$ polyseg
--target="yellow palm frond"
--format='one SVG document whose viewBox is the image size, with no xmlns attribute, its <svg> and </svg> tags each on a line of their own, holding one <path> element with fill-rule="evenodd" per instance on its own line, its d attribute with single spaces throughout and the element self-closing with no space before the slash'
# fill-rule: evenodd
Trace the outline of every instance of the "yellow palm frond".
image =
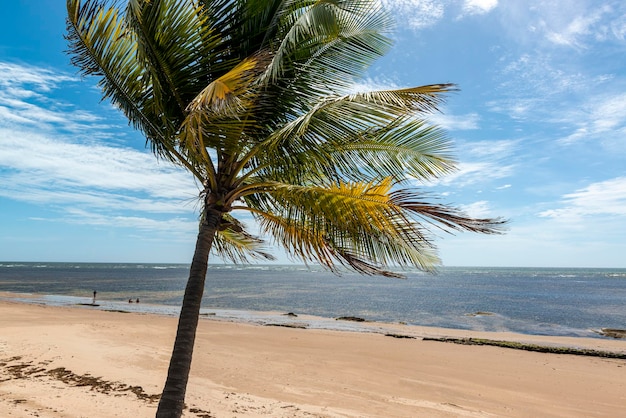
<svg viewBox="0 0 626 418">
<path fill-rule="evenodd" d="M 245 93 L 249 91 L 251 84 L 254 79 L 255 71 L 259 66 L 261 61 L 259 56 L 253 56 L 245 59 L 225 74 L 214 80 L 195 97 L 188 106 L 186 110 L 192 114 L 199 112 L 209 111 L 222 114 L 224 113 L 237 115 L 240 110 L 245 108 L 242 97 Z"/>
<path fill-rule="evenodd" d="M 287 248 L 291 248 L 295 256 L 330 266 L 329 258 L 367 274 L 391 274 L 385 266 L 417 266 L 428 271 L 439 262 L 434 249 L 419 224 L 413 223 L 402 209 L 392 201 L 394 184 L 391 177 L 373 182 L 341 182 L 325 186 L 298 186 L 278 184 L 266 188 L 265 193 L 272 197 L 263 210 L 250 210 L 260 219 L 265 230 Z"/>
</svg>

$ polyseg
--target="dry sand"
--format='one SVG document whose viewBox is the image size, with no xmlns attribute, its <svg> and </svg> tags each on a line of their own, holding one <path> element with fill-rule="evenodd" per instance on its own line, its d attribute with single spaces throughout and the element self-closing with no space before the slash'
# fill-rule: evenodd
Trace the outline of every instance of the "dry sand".
<svg viewBox="0 0 626 418">
<path fill-rule="evenodd" d="M 202 320 L 199 327 L 186 403 L 185 417 L 223 418 L 238 417 L 626 417 L 626 360 L 538 353 L 494 347 L 460 345 L 414 339 L 400 339 L 374 334 L 262 326 Z M 53 307 L 0 301 L 0 417 L 153 417 L 156 409 L 158 396 L 163 384 L 176 325 L 176 318 L 141 314 L 99 311 L 92 308 Z M 542 337 L 499 333 L 494 334 L 396 325 L 396 331 L 404 335 L 423 336 L 478 337 L 626 352 L 626 340 Z"/>
</svg>

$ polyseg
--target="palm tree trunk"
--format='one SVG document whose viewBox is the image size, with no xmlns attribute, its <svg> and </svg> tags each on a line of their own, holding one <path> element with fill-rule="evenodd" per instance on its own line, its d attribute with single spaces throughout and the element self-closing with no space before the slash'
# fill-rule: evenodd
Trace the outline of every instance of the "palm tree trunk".
<svg viewBox="0 0 626 418">
<path fill-rule="evenodd" d="M 168 375 L 156 414 L 156 418 L 180 418 L 182 414 L 187 384 L 189 376 L 196 333 L 204 287 L 210 250 L 221 219 L 221 213 L 215 210 L 205 209 L 205 219 L 201 223 L 191 267 L 182 305 L 176 337 L 168 371 Z"/>
</svg>

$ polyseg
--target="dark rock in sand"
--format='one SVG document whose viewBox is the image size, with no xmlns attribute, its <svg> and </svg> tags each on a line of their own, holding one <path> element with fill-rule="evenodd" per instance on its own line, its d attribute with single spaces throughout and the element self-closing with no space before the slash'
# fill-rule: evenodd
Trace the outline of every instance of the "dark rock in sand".
<svg viewBox="0 0 626 418">
<path fill-rule="evenodd" d="M 464 314 L 466 315 L 465 316 L 475 317 L 478 316 L 491 316 L 496 315 L 492 312 L 482 311 L 476 311 L 478 312 Z"/>
<path fill-rule="evenodd" d="M 359 317 L 349 316 L 342 316 L 344 317 L 339 317 L 335 319 L 338 320 L 349 321 L 358 322 L 365 322 L 365 319 Z"/>
<path fill-rule="evenodd" d="M 304 324 L 292 323 L 268 323 L 264 325 L 266 326 L 283 327 L 289 328 L 302 329 L 306 329 L 308 325 Z"/>
<path fill-rule="evenodd" d="M 290 312 L 282 315 L 292 317 L 298 317 L 298 315 L 292 312 Z"/>
<path fill-rule="evenodd" d="M 606 328 L 602 328 L 599 333 L 600 334 L 604 336 L 613 338 L 620 339 L 626 338 L 626 329 L 618 329 Z"/>
<path fill-rule="evenodd" d="M 416 339 L 416 337 L 407 335 L 391 333 L 388 333 L 384 335 L 386 336 L 401 339 Z"/>
</svg>

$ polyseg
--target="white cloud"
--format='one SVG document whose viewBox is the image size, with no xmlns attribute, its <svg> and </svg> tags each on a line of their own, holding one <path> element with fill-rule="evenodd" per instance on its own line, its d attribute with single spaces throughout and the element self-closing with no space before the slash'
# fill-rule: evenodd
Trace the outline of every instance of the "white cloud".
<svg viewBox="0 0 626 418">
<path fill-rule="evenodd" d="M 12 90 L 12 95 L 20 97 L 29 97 L 35 94 L 31 89 L 33 89 L 44 92 L 48 92 L 57 86 L 61 83 L 69 81 L 76 81 L 76 78 L 56 71 L 34 66 L 4 62 L 0 62 L 0 84 L 3 88 Z"/>
<path fill-rule="evenodd" d="M 472 130 L 479 129 L 480 116 L 476 113 L 471 113 L 463 115 L 452 115 L 444 113 L 434 113 L 427 116 L 428 119 L 435 124 L 449 131 L 462 130 Z"/>
<path fill-rule="evenodd" d="M 182 169 L 167 163 L 160 164 L 150 152 L 111 145 L 105 141 L 116 142 L 115 136 L 120 135 L 119 129 L 113 133 L 100 117 L 86 111 L 77 109 L 67 103 L 55 102 L 48 97 L 52 90 L 65 88 L 76 79 L 45 69 L 0 62 L 0 196 L 10 199 L 49 207 L 62 214 L 60 218 L 68 222 L 76 222 L 81 217 L 85 224 L 96 225 L 103 221 L 113 225 L 166 230 L 173 227 L 181 216 L 195 220 L 194 211 L 198 195 L 198 188 L 194 186 L 192 176 Z"/>
<path fill-rule="evenodd" d="M 626 130 L 626 93 L 610 93 L 603 95 L 597 95 L 588 99 L 585 103 L 574 106 L 569 109 L 562 109 L 558 117 L 555 121 L 569 127 L 573 127 L 573 132 L 559 140 L 560 143 L 566 145 L 578 142 L 599 139 L 607 141 L 617 138 L 624 144 L 624 133 Z"/>
<path fill-rule="evenodd" d="M 553 95 L 565 92 L 574 92 L 581 91 L 589 87 L 590 83 L 601 83 L 611 79 L 610 75 L 589 76 L 578 70 L 572 70 L 561 62 L 554 62 L 554 58 L 549 54 L 538 51 L 531 53 L 525 53 L 513 60 L 506 63 L 501 72 L 502 81 L 501 89 L 513 89 L 512 93 L 524 97 L 539 93 L 543 95 Z"/>
<path fill-rule="evenodd" d="M 584 14 L 569 16 L 569 19 L 564 21 L 560 20 L 542 21 L 545 27 L 546 38 L 551 42 L 560 45 L 575 47 L 583 47 L 586 39 L 591 36 L 597 39 L 601 36 L 593 33 L 602 33 L 603 29 L 594 26 L 603 20 L 604 15 L 611 12 L 611 9 L 607 4 L 602 7 L 594 9 L 588 9 Z"/>
<path fill-rule="evenodd" d="M 503 160 L 514 154 L 519 149 L 519 142 L 514 140 L 497 140 L 493 141 L 476 141 L 468 142 L 463 144 L 463 150 L 464 154 L 476 158 L 480 158 L 482 159 L 489 158 L 493 160 Z"/>
<path fill-rule="evenodd" d="M 499 4 L 501 14 L 503 30 L 509 35 L 521 42 L 544 46 L 581 49 L 590 48 L 594 42 L 624 42 L 626 21 L 623 17 L 626 13 L 626 4 L 620 0 L 605 0 L 600 3 L 588 0 L 554 0 L 550 1 L 536 0 L 511 0 Z"/>
<path fill-rule="evenodd" d="M 438 22 L 444 17 L 445 6 L 443 2 L 435 0 L 382 0 L 382 4 L 396 16 L 398 24 L 408 23 L 409 26 L 414 29 L 420 29 L 435 25 Z"/>
<path fill-rule="evenodd" d="M 431 27 L 443 20 L 448 10 L 452 10 L 452 13 L 458 13 L 458 18 L 462 18 L 473 15 L 481 15 L 486 14 L 494 10 L 498 5 L 498 0 L 381 0 L 386 9 L 391 11 L 395 16 L 398 24 L 404 26 L 408 24 L 409 28 L 414 30 L 418 30 Z"/>
<path fill-rule="evenodd" d="M 626 95 L 617 87 L 620 77 L 610 74 L 586 74 L 585 68 L 565 57 L 558 63 L 552 55 L 538 51 L 527 53 L 504 65 L 499 76 L 501 81 L 498 89 L 504 93 L 502 97 L 487 103 L 491 111 L 504 114 L 517 121 L 524 122 L 529 121 L 547 123 L 567 134 L 560 134 L 562 144 L 568 144 L 587 138 L 593 138 L 600 133 L 614 135 L 626 126 Z"/>
<path fill-rule="evenodd" d="M 186 236 L 192 236 L 197 231 L 198 225 L 196 221 L 185 218 L 176 217 L 167 219 L 157 219 L 139 216 L 107 215 L 83 210 L 79 209 L 69 208 L 65 213 L 63 218 L 58 221 L 70 223 L 76 223 L 82 225 L 87 225 L 109 227 L 132 228 L 142 230 L 163 232 L 169 235 Z"/>
<path fill-rule="evenodd" d="M 465 187 L 478 184 L 485 184 L 491 181 L 509 177 L 514 174 L 515 168 L 515 164 L 511 163 L 511 156 L 514 155 L 519 146 L 517 141 L 503 140 L 498 141 L 483 141 L 465 142 L 458 148 L 463 150 L 461 161 L 458 163 L 456 171 L 442 178 L 430 183 L 430 185 L 440 185 L 460 187 Z"/>
<path fill-rule="evenodd" d="M 622 14 L 622 15 L 617 17 L 614 21 L 611 22 L 610 27 L 610 32 L 613 36 L 613 37 L 619 41 L 626 41 L 626 14 Z"/>
<path fill-rule="evenodd" d="M 610 180 L 594 183 L 573 193 L 564 195 L 562 201 L 564 207 L 556 209 L 552 209 L 541 212 L 538 216 L 552 218 L 569 222 L 580 220 L 584 217 L 597 215 L 622 216 L 626 216 L 626 177 L 619 177 Z"/>
<path fill-rule="evenodd" d="M 461 234 L 441 240 L 438 244 L 443 261 L 447 265 L 473 265 L 506 266 L 535 267 L 541 266 L 550 267 L 562 266 L 575 267 L 624 267 L 623 255 L 626 251 L 626 247 L 623 242 L 624 228 L 620 225 L 595 221 L 586 223 L 583 228 L 576 229 L 567 224 L 556 222 L 552 219 L 534 220 L 530 222 L 512 217 L 508 229 L 504 235 L 489 236 L 466 234 Z M 470 248 L 480 248 L 481 257 L 477 257 L 476 253 L 468 250 Z"/>
<path fill-rule="evenodd" d="M 492 216 L 488 201 L 478 201 L 471 204 L 461 206 L 460 209 L 464 212 L 471 217 L 478 218 L 487 218 Z"/>
<path fill-rule="evenodd" d="M 469 14 L 483 14 L 487 13 L 491 11 L 498 6 L 498 0 L 465 0 L 463 5 L 463 9 L 464 13 Z"/>
<path fill-rule="evenodd" d="M 345 94 L 364 93 L 375 91 L 387 90 L 391 90 L 401 88 L 394 81 L 386 79 L 376 78 L 365 78 L 356 82 L 351 85 L 349 91 Z"/>
<path fill-rule="evenodd" d="M 442 178 L 431 184 L 436 184 L 459 187 L 465 187 L 471 185 L 488 183 L 490 181 L 510 177 L 514 171 L 514 165 L 503 165 L 494 161 L 479 161 L 477 162 L 462 162 L 458 164 L 457 171 Z"/>
<path fill-rule="evenodd" d="M 197 194 L 197 190 L 191 186 L 191 177 L 182 170 L 169 165 L 159 166 L 153 155 L 128 148 L 113 147 L 101 144 L 87 144 L 73 143 L 27 131 L 16 132 L 0 128 L 0 137 L 3 150 L 0 156 L 0 165 L 13 173 L 14 181 L 18 177 L 24 180 L 21 186 L 29 185 L 42 187 L 53 186 L 58 189 L 63 188 L 71 189 L 77 188 L 139 192 L 158 197 L 189 197 Z"/>
</svg>

